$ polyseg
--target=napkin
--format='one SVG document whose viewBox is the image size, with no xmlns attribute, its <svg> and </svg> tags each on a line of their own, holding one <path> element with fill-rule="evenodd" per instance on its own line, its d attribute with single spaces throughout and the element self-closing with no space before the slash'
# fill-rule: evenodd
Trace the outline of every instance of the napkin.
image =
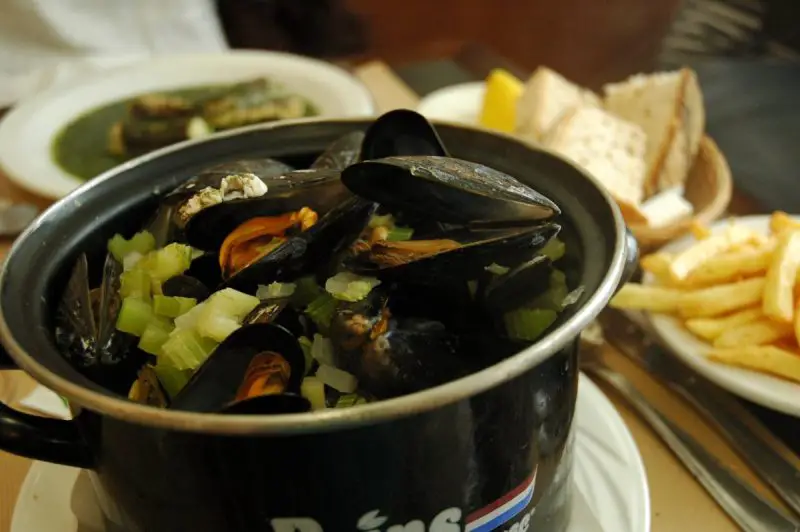
<svg viewBox="0 0 800 532">
<path fill-rule="evenodd" d="M 72 415 L 64 399 L 51 390 L 43 386 L 39 385 L 29 394 L 18 402 L 19 406 L 23 407 L 27 410 L 40 415 L 60 419 L 71 419 Z"/>
</svg>

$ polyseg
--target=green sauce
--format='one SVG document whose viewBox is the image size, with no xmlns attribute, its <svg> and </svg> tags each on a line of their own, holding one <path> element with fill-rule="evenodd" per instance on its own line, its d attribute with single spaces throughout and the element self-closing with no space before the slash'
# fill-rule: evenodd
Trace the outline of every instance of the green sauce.
<svg viewBox="0 0 800 532">
<path fill-rule="evenodd" d="M 134 157 L 134 155 L 123 157 L 113 155 L 108 152 L 109 131 L 113 125 L 125 117 L 132 98 L 106 105 L 92 110 L 80 116 L 65 126 L 57 135 L 52 145 L 52 156 L 57 165 L 65 171 L 82 180 L 88 180 Z M 163 92 L 162 94 L 180 96 L 193 100 L 197 100 L 217 95 L 227 87 L 221 85 L 190 88 Z M 310 102 L 306 102 L 305 116 L 313 116 L 319 114 L 317 109 Z"/>
</svg>

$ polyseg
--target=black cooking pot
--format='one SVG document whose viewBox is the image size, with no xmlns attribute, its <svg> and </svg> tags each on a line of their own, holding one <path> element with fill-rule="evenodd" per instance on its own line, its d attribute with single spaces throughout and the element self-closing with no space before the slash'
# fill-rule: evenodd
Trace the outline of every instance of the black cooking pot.
<svg viewBox="0 0 800 532">
<path fill-rule="evenodd" d="M 13 362 L 42 383 L 70 400 L 74 421 L 42 419 L 0 407 L 0 448 L 23 456 L 91 469 L 106 515 L 124 530 L 148 532 L 211 531 L 241 532 L 400 531 L 429 532 L 512 530 L 560 531 L 566 528 L 570 505 L 572 424 L 577 390 L 578 336 L 623 282 L 636 258 L 636 249 L 611 198 L 592 179 L 562 160 L 511 138 L 464 127 L 441 124 L 436 127 L 454 156 L 496 167 L 544 193 L 560 204 L 569 261 L 575 265 L 573 281 L 586 287 L 582 299 L 565 314 L 554 329 L 530 348 L 478 373 L 419 393 L 354 408 L 275 416 L 227 416 L 155 409 L 125 400 L 86 378 L 64 359 L 54 345 L 52 324 L 56 306 L 73 262 L 84 251 L 95 264 L 102 260 L 107 239 L 117 232 L 132 234 L 164 193 L 204 167 L 227 160 L 265 156 L 307 161 L 341 135 L 368 125 L 366 120 L 315 120 L 254 127 L 160 150 L 104 174 L 50 208 L 13 246 L 0 282 L 0 334 Z"/>
</svg>

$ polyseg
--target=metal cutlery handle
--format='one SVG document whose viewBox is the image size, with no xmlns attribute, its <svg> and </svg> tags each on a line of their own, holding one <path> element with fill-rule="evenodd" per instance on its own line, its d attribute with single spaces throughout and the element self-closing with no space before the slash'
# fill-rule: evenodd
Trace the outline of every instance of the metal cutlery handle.
<svg viewBox="0 0 800 532">
<path fill-rule="evenodd" d="M 608 334 L 607 341 L 634 362 L 642 366 L 655 378 L 683 397 L 717 429 L 740 455 L 754 470 L 796 513 L 800 516 L 800 470 L 783 455 L 784 451 L 779 450 L 774 442 L 765 435 L 769 433 L 752 413 L 747 410 L 735 399 L 675 360 L 658 345 L 652 344 L 642 327 L 619 311 L 607 309 L 601 319 Z"/>
<path fill-rule="evenodd" d="M 625 377 L 596 363 L 589 363 L 581 368 L 606 383 L 618 391 L 661 438 L 717 502 L 745 532 L 796 532 L 800 531 L 800 524 L 775 507 L 745 484 L 741 479 L 723 465 L 690 436 L 664 416 L 648 402 Z"/>
</svg>

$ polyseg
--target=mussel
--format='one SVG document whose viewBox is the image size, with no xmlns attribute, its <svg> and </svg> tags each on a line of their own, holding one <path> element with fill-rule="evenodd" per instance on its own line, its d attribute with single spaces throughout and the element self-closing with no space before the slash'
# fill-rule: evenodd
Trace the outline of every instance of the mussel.
<svg viewBox="0 0 800 532">
<path fill-rule="evenodd" d="M 241 268 L 230 270 L 231 275 L 225 275 L 225 268 L 223 258 L 230 256 L 222 249 L 220 262 L 226 286 L 247 290 L 261 283 L 295 278 L 304 274 L 311 273 L 315 267 L 328 265 L 328 258 L 336 255 L 343 247 L 347 246 L 356 238 L 368 221 L 375 209 L 375 205 L 351 196 L 314 223 L 295 235 L 272 237 L 267 244 L 262 246 L 258 255 Z"/>
<path fill-rule="evenodd" d="M 384 399 L 410 393 L 436 385 L 458 377 L 471 369 L 471 363 L 465 355 L 460 336 L 450 331 L 440 322 L 418 318 L 394 318 L 387 306 L 377 309 L 377 314 L 365 314 L 355 311 L 339 314 L 335 327 L 331 334 L 335 340 L 337 365 L 357 378 L 361 390 L 379 399 Z"/>
<path fill-rule="evenodd" d="M 545 292 L 549 288 L 550 274 L 552 270 L 552 261 L 546 256 L 540 254 L 516 266 L 506 273 L 498 275 L 490 274 L 491 278 L 486 285 L 480 289 L 480 294 L 486 307 L 498 316 L 505 312 L 522 306 L 533 301 L 538 296 Z"/>
<path fill-rule="evenodd" d="M 300 383 L 305 373 L 305 357 L 297 340 L 291 332 L 276 324 L 258 323 L 244 326 L 233 333 L 220 344 L 172 401 L 170 408 L 175 409 L 202 412 L 218 412 L 232 408 L 239 402 L 257 399 L 262 406 L 271 403 L 273 399 L 266 397 L 299 392 Z M 274 400 L 287 404 L 293 401 L 282 398 Z"/>
<path fill-rule="evenodd" d="M 219 189 L 222 183 L 223 178 L 233 175 L 252 174 L 265 181 L 294 171 L 292 167 L 274 159 L 268 158 L 259 159 L 247 159 L 225 162 L 210 167 L 193 176 L 167 195 L 167 201 L 177 198 L 185 198 L 207 187 Z"/>
<path fill-rule="evenodd" d="M 146 364 L 139 372 L 138 377 L 132 386 L 127 397 L 132 401 L 151 406 L 162 408 L 166 408 L 169 404 L 168 395 L 161 383 L 153 368 Z"/>
<path fill-rule="evenodd" d="M 333 143 L 312 163 L 311 168 L 318 169 L 332 169 L 341 170 L 355 163 L 360 160 L 362 144 L 365 137 L 364 133 L 360 131 L 355 131 L 342 136 Z"/>
<path fill-rule="evenodd" d="M 119 292 L 122 267 L 109 253 L 104 263 L 100 288 L 90 290 L 88 260 L 85 254 L 79 257 L 74 266 L 59 305 L 56 317 L 55 338 L 57 345 L 75 364 L 89 375 L 102 381 L 116 393 L 126 394 L 139 369 L 146 360 L 146 354 L 134 349 L 136 339 L 115 329 L 116 321 L 121 305 Z"/>
<path fill-rule="evenodd" d="M 411 155 L 422 156 L 448 156 L 448 153 L 437 132 L 424 116 L 414 111 L 403 109 L 398 109 L 384 114 L 376 120 L 366 131 L 362 146 L 361 160 L 381 159 L 386 157 Z"/>
<path fill-rule="evenodd" d="M 218 250 L 225 239 L 231 232 L 245 222 L 253 218 L 278 216 L 297 211 L 305 207 L 317 212 L 325 213 L 351 195 L 340 182 L 338 170 L 316 170 L 298 170 L 267 179 L 262 180 L 265 188 L 263 194 L 227 199 L 222 195 L 214 199 L 215 203 L 196 212 L 185 213 L 188 218 L 185 227 L 186 241 L 195 248 L 211 251 Z"/>
<path fill-rule="evenodd" d="M 504 173 L 480 164 L 454 158 L 427 156 L 393 156 L 377 160 L 369 160 L 352 165 L 343 171 L 341 178 L 345 186 L 356 195 L 380 203 L 388 208 L 412 212 L 444 222 L 455 224 L 509 225 L 514 224 L 524 224 L 551 218 L 560 213 L 558 206 L 548 198 Z"/>
<path fill-rule="evenodd" d="M 412 240 L 396 242 L 377 242 L 349 261 L 348 268 L 359 274 L 376 276 L 382 278 L 426 285 L 476 280 L 486 268 L 494 263 L 513 265 L 530 258 L 560 231 L 560 226 L 554 223 L 546 223 L 538 226 L 503 230 L 462 232 L 456 231 L 448 238 L 429 240 Z"/>
</svg>

